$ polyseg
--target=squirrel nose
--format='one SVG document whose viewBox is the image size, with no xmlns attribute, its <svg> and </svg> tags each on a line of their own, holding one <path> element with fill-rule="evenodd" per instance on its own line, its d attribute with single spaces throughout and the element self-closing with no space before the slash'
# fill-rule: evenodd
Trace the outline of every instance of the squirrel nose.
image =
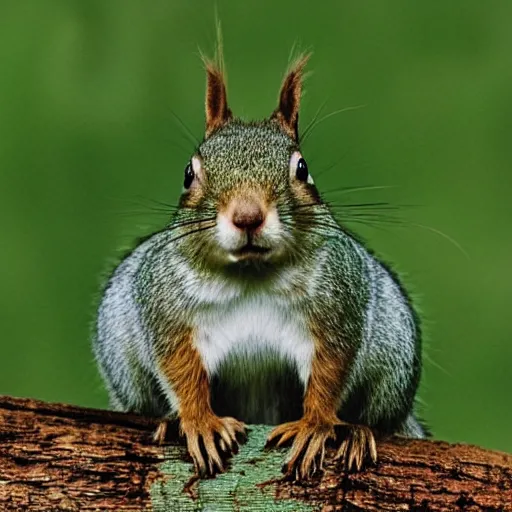
<svg viewBox="0 0 512 512">
<path fill-rule="evenodd" d="M 241 202 L 237 204 L 233 212 L 232 218 L 232 222 L 238 229 L 249 231 L 256 231 L 263 223 L 265 219 L 264 214 L 260 206 L 256 203 L 251 201 L 252 202 Z"/>
</svg>

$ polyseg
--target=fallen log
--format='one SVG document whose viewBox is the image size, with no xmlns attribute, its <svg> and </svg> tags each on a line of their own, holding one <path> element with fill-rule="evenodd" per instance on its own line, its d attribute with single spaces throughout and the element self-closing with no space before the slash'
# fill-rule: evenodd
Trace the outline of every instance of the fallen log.
<svg viewBox="0 0 512 512">
<path fill-rule="evenodd" d="M 304 483 L 284 481 L 280 471 L 287 450 L 263 451 L 268 426 L 251 425 L 248 441 L 230 463 L 227 472 L 212 479 L 199 481 L 194 478 L 192 465 L 176 427 L 171 431 L 169 444 L 163 447 L 154 445 L 152 437 L 156 422 L 139 416 L 0 396 L 0 510 L 33 511 L 192 511 L 338 511 L 512 511 L 512 455 L 487 450 L 474 446 L 433 441 L 414 441 L 395 438 L 378 444 L 379 460 L 377 465 L 359 474 L 347 474 L 329 459 L 324 474 Z"/>
</svg>

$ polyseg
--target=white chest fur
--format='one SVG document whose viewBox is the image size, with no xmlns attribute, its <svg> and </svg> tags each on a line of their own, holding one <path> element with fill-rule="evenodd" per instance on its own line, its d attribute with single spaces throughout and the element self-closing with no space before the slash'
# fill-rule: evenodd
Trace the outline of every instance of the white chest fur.
<svg viewBox="0 0 512 512">
<path fill-rule="evenodd" d="M 196 346 L 210 375 L 215 374 L 220 364 L 230 355 L 242 355 L 249 360 L 253 357 L 257 359 L 258 355 L 271 353 L 276 356 L 295 365 L 300 378 L 305 385 L 309 377 L 314 348 L 314 343 L 304 318 L 290 303 L 264 295 L 257 295 L 249 297 L 238 298 L 217 304 L 211 304 L 198 314 L 196 326 L 197 330 Z"/>
</svg>

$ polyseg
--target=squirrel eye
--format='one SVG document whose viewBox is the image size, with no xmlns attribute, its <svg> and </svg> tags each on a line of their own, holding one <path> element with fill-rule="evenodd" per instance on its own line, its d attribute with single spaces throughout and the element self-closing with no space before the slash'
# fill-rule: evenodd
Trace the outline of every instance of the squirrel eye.
<svg viewBox="0 0 512 512">
<path fill-rule="evenodd" d="M 306 182 L 307 182 L 309 174 L 307 164 L 304 158 L 300 158 L 297 164 L 296 171 L 296 178 L 301 181 Z"/>
<path fill-rule="evenodd" d="M 190 188 L 195 176 L 195 174 L 192 168 L 192 164 L 189 162 L 186 167 L 185 169 L 184 178 L 184 188 L 186 189 Z"/>
</svg>

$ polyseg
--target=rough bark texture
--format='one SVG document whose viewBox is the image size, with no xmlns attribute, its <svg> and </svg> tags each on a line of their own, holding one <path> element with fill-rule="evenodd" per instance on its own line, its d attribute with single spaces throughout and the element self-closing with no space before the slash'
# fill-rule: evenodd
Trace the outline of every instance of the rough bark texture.
<svg viewBox="0 0 512 512">
<path fill-rule="evenodd" d="M 194 482 L 190 461 L 176 431 L 171 432 L 171 442 L 164 448 L 154 446 L 151 437 L 155 422 L 131 415 L 4 397 L 0 401 L 0 510 L 63 511 L 181 511 L 196 510 L 221 511 L 236 510 L 295 511 L 299 510 L 390 511 L 404 510 L 419 511 L 512 511 L 512 456 L 467 445 L 451 445 L 443 442 L 394 440 L 379 444 L 379 462 L 377 466 L 360 474 L 345 474 L 330 461 L 322 476 L 302 485 L 282 481 L 279 471 L 286 451 L 262 451 L 268 427 L 253 426 L 247 443 L 233 461 L 227 473 L 206 481 Z"/>
</svg>

